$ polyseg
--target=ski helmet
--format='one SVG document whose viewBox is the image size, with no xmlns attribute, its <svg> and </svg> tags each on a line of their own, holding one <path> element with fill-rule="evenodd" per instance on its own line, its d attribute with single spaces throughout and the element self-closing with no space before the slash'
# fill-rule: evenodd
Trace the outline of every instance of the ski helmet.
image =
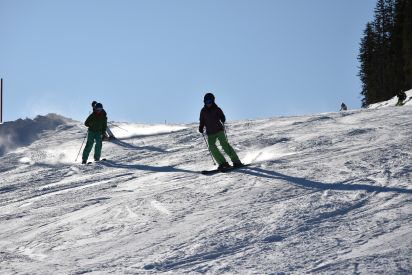
<svg viewBox="0 0 412 275">
<path fill-rule="evenodd" d="M 215 99 L 215 96 L 211 93 L 206 93 L 204 97 L 204 103 L 207 104 L 205 103 L 210 102 L 214 103 Z"/>
<path fill-rule="evenodd" d="M 104 110 L 103 109 L 103 105 L 101 103 L 97 103 L 96 102 L 95 107 L 94 109 L 98 111 Z"/>
</svg>

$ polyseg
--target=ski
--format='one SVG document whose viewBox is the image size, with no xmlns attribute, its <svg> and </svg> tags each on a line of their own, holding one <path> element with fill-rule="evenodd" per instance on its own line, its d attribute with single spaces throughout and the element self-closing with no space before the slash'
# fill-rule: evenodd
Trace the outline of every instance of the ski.
<svg viewBox="0 0 412 275">
<path fill-rule="evenodd" d="M 115 138 L 114 136 L 112 137 L 102 139 L 102 142 L 113 142 L 117 140 L 117 138 Z"/>
<path fill-rule="evenodd" d="M 95 162 L 90 161 L 86 163 L 83 163 L 83 165 L 89 165 L 94 163 L 98 163 L 102 161 L 106 161 L 108 159 L 104 158 L 97 161 L 93 161 Z"/>
<path fill-rule="evenodd" d="M 213 175 L 219 173 L 224 173 L 229 172 L 234 170 L 243 168 L 252 165 L 250 164 L 244 164 L 244 165 L 237 167 L 231 166 L 223 170 L 214 169 L 212 170 L 205 170 L 201 171 L 201 174 L 206 175 Z"/>
<path fill-rule="evenodd" d="M 106 158 L 102 158 L 104 159 L 97 160 L 92 163 L 98 163 L 108 160 Z"/>
</svg>

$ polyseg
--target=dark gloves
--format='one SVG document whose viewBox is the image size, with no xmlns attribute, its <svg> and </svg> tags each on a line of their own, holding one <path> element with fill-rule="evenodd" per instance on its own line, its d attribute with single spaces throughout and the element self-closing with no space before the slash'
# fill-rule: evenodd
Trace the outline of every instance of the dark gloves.
<svg viewBox="0 0 412 275">
<path fill-rule="evenodd" d="M 204 127 L 199 126 L 199 132 L 203 134 L 204 132 Z"/>
</svg>

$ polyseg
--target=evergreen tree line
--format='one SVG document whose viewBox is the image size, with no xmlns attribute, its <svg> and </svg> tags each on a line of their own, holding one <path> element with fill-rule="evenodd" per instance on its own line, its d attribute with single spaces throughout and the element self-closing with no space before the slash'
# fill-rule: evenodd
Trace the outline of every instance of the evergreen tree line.
<svg viewBox="0 0 412 275">
<path fill-rule="evenodd" d="M 360 45 L 360 50 L 358 58 L 360 62 L 360 69 L 359 74 L 362 84 L 362 106 L 365 107 L 370 104 L 387 100 L 401 92 L 412 88 L 412 0 L 378 0 L 374 12 L 375 12 L 373 21 L 367 23 Z"/>
</svg>

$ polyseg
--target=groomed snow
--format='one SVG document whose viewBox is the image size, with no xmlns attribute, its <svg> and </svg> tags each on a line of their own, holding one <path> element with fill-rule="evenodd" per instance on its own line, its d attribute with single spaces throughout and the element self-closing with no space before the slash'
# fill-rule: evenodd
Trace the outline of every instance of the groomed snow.
<svg viewBox="0 0 412 275">
<path fill-rule="evenodd" d="M 0 274 L 198 274 L 410 274 L 412 249 L 411 199 L 412 145 L 412 105 L 294 117 L 284 117 L 260 120 L 229 122 L 227 135 L 244 162 L 252 162 L 251 166 L 231 173 L 202 176 L 198 171 L 214 167 L 196 124 L 182 125 L 142 125 L 130 123 L 114 123 L 112 130 L 121 140 L 103 144 L 103 154 L 109 161 L 84 166 L 74 162 L 85 134 L 85 128 L 82 123 L 64 119 L 58 127 L 37 133 L 39 138 L 12 146 L 0 156 Z M 11 122 L 0 126 L 0 131 L 10 130 L 16 125 Z M 54 122 L 56 117 L 46 116 Z"/>
</svg>

